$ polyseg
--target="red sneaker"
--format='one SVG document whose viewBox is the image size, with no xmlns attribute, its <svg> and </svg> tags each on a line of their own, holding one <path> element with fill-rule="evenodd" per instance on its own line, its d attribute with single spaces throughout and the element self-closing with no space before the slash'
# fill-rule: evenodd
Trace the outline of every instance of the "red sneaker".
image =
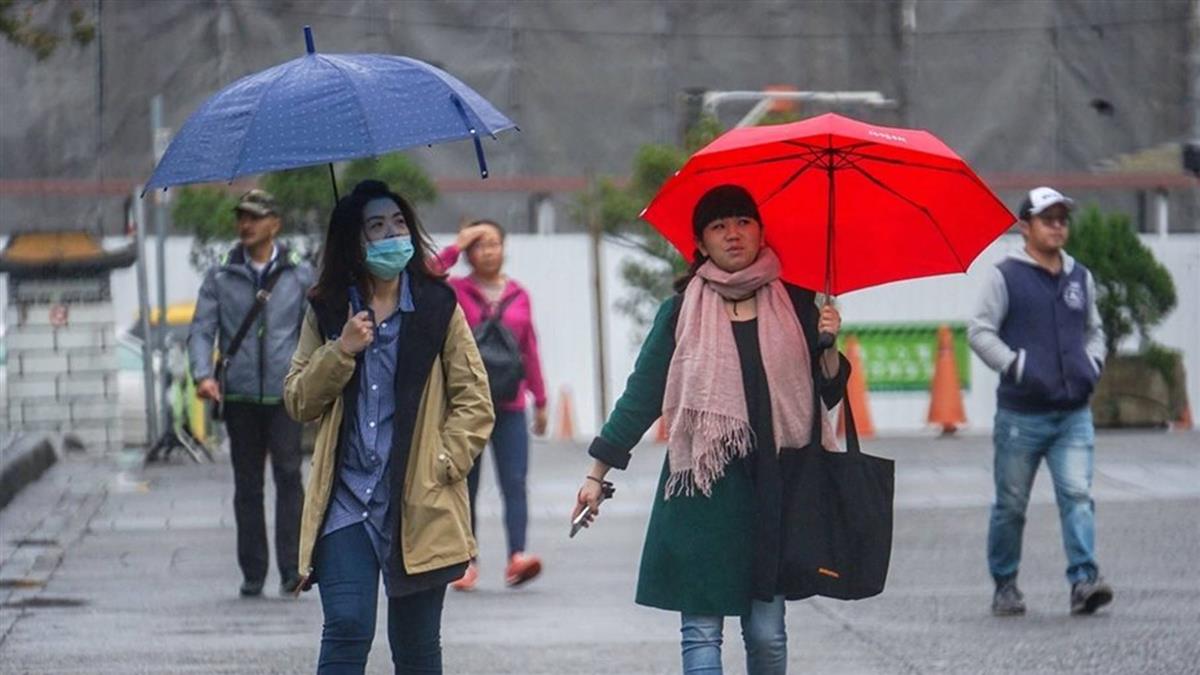
<svg viewBox="0 0 1200 675">
<path fill-rule="evenodd" d="M 539 557 L 516 551 L 511 557 L 505 573 L 505 582 L 511 587 L 519 586 L 535 578 L 541 571 L 541 562 Z"/>
<path fill-rule="evenodd" d="M 471 561 L 469 564 L 464 576 L 450 584 L 453 589 L 457 591 L 472 591 L 475 589 L 479 575 L 477 566 L 475 561 Z"/>
</svg>

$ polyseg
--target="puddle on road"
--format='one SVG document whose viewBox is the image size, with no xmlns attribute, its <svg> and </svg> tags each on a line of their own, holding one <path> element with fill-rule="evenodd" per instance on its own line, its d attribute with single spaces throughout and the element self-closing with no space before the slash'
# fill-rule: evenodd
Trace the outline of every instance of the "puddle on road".
<svg viewBox="0 0 1200 675">
<path fill-rule="evenodd" d="M 43 586 L 45 582 L 41 580 L 26 578 L 7 578 L 5 579 L 0 579 L 0 589 L 23 588 L 35 588 Z"/>
<path fill-rule="evenodd" d="M 57 597 L 32 597 L 13 602 L 0 603 L 0 607 L 10 609 L 66 608 L 80 607 L 88 604 L 88 601 L 73 598 Z"/>
<path fill-rule="evenodd" d="M 58 546 L 60 545 L 58 541 L 54 539 L 38 538 L 24 538 L 20 539 L 14 540 L 11 543 L 17 546 L 43 547 Z"/>
</svg>

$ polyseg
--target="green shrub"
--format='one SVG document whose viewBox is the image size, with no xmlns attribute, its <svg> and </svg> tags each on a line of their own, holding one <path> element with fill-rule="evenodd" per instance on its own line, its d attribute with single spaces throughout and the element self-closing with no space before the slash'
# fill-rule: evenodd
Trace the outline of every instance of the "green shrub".
<svg viewBox="0 0 1200 675">
<path fill-rule="evenodd" d="M 1087 207 L 1073 221 L 1067 251 L 1091 270 L 1096 284 L 1098 309 L 1102 320 L 1108 352 L 1113 355 L 1123 339 L 1137 332 L 1144 348 L 1152 343 L 1148 332 L 1163 320 L 1176 306 L 1177 298 L 1173 280 L 1168 270 L 1156 260 L 1152 252 L 1138 238 L 1127 215 L 1119 213 L 1104 214 L 1097 207 Z"/>
</svg>

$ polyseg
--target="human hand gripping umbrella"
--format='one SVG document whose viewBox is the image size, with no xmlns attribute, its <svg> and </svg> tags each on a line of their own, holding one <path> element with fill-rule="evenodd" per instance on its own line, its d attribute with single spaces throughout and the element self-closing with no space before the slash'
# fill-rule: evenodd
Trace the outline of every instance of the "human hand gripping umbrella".
<svg viewBox="0 0 1200 675">
<path fill-rule="evenodd" d="M 783 280 L 830 296 L 895 281 L 966 271 L 972 261 L 1016 220 L 1014 216 L 960 157 L 928 131 L 877 126 L 831 113 L 789 124 L 732 129 L 693 155 L 679 172 L 669 179 L 641 214 L 690 261 L 695 253 L 691 219 L 696 201 L 711 188 L 732 182 L 752 193 L 764 222 L 766 240 L 781 260 Z M 820 348 L 832 347 L 833 335 L 822 334 Z"/>
<path fill-rule="evenodd" d="M 496 136 L 499 132 L 518 127 L 477 92 L 442 70 L 416 59 L 380 54 L 317 54 L 311 29 L 305 25 L 306 55 L 238 80 L 208 99 L 190 116 L 166 150 L 144 189 L 193 183 L 228 181 L 240 176 L 329 163 L 332 180 L 333 162 L 381 155 L 411 147 L 472 139 L 482 179 L 489 175 L 479 135 Z"/>
</svg>

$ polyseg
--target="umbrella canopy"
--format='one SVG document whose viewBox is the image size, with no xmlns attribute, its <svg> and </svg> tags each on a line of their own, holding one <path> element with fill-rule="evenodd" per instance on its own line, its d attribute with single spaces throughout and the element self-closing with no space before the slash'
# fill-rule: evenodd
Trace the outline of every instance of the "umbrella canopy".
<svg viewBox="0 0 1200 675">
<path fill-rule="evenodd" d="M 678 173 L 666 182 L 642 215 L 690 260 L 695 249 L 691 211 L 706 191 L 721 184 L 737 184 L 747 189 L 757 202 L 768 242 L 782 261 L 784 279 L 800 286 L 836 295 L 893 281 L 965 271 L 977 255 L 1016 221 L 1012 214 L 960 157 L 928 131 L 875 126 L 831 113 L 792 124 L 732 129 L 692 156 Z"/>
<path fill-rule="evenodd" d="M 486 178 L 487 170 L 478 135 L 492 135 L 517 126 L 475 91 L 443 70 L 413 58 L 374 54 L 316 54 L 310 32 L 306 26 L 307 55 L 238 80 L 204 102 L 181 127 L 146 184 L 146 189 L 201 182 L 230 181 L 240 176 L 380 155 L 407 148 L 473 138 L 482 175 Z"/>
</svg>

